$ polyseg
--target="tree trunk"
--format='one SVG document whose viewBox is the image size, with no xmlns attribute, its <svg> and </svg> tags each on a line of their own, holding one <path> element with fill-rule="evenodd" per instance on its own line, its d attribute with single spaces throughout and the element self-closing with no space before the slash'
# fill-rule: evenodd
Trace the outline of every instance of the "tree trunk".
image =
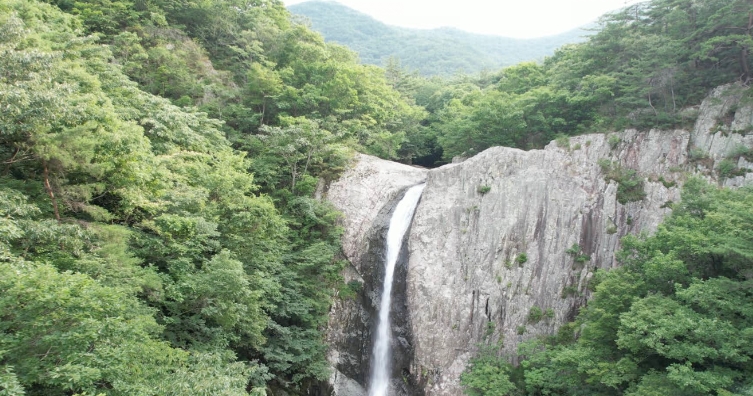
<svg viewBox="0 0 753 396">
<path fill-rule="evenodd" d="M 10 159 L 4 162 L 6 165 L 3 175 L 5 176 L 9 173 L 11 165 L 15 162 L 14 161 L 20 150 L 20 148 L 16 147 L 12 156 Z"/>
<path fill-rule="evenodd" d="M 264 120 L 266 109 L 266 95 L 262 100 L 262 108 L 261 117 L 260 126 L 263 126 L 264 124 Z"/>
<path fill-rule="evenodd" d="M 749 61 L 749 47 L 746 45 L 742 47 L 741 53 L 741 57 L 740 61 L 743 74 L 743 83 L 747 84 L 750 81 L 751 77 Z M 753 27 L 753 12 L 749 12 L 748 18 L 747 33 L 749 35 L 751 35 L 751 30 Z"/>
<path fill-rule="evenodd" d="M 59 212 L 58 204 L 49 180 L 49 172 L 47 162 L 43 160 L 43 167 L 44 185 L 47 192 L 51 199 L 56 220 L 59 221 L 61 220 Z"/>
</svg>

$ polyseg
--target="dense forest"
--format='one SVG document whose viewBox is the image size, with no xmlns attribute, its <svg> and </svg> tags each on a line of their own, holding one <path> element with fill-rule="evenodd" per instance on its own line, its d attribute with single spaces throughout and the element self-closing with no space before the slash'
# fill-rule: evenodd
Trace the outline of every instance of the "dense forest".
<svg viewBox="0 0 753 396">
<path fill-rule="evenodd" d="M 382 66 L 392 58 L 399 59 L 403 67 L 419 72 L 423 76 L 450 76 L 462 73 L 477 73 L 486 70 L 494 70 L 526 61 L 538 61 L 551 54 L 562 45 L 583 42 L 592 31 L 581 29 L 576 29 L 553 36 L 529 39 L 519 39 L 470 33 L 451 28 L 442 28 L 427 30 L 403 28 L 387 25 L 369 16 L 335 2 L 313 0 L 288 6 L 291 13 L 305 17 L 310 21 L 312 28 L 323 35 L 326 41 L 342 44 L 357 52 L 362 63 Z"/>
<path fill-rule="evenodd" d="M 321 333 L 332 296 L 349 292 L 340 279 L 338 214 L 326 203 L 313 198 L 319 181 L 336 177 L 356 149 L 392 158 L 407 132 L 417 129 L 424 112 L 388 85 L 380 68 L 360 65 L 346 48 L 324 44 L 320 36 L 293 22 L 279 1 L 52 1 L 4 0 L 0 2 L 0 213 L 0 394 L 8 395 L 108 394 L 113 395 L 240 395 L 282 389 L 294 394 L 329 376 Z"/>
<path fill-rule="evenodd" d="M 695 119 L 693 108 L 710 89 L 720 84 L 750 81 L 751 5 L 741 0 L 653 0 L 604 17 L 598 33 L 585 43 L 564 47 L 540 63 L 526 63 L 481 75 L 423 78 L 392 61 L 384 68 L 360 64 L 355 52 L 327 42 L 289 14 L 278 0 L 0 0 L 0 395 L 192 395 L 301 394 L 328 375 L 322 332 L 330 302 L 354 294 L 340 277 L 338 212 L 316 197 L 316 190 L 345 170 L 354 151 L 431 166 L 499 144 L 527 149 L 540 147 L 558 136 L 619 129 L 683 126 Z M 567 335 L 528 346 L 521 366 L 512 368 L 492 352 L 479 357 L 465 379 L 470 393 L 493 395 L 521 392 L 533 394 L 673 394 L 750 394 L 751 362 L 751 191 L 729 192 L 690 182 L 685 202 L 656 237 L 624 242 L 623 269 L 601 274 L 593 302 L 573 326 L 585 326 L 575 341 Z"/>
</svg>

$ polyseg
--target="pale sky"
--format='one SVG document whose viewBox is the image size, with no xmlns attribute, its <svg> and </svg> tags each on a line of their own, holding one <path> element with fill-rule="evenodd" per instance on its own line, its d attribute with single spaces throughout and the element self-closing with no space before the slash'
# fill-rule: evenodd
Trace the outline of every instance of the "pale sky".
<svg viewBox="0 0 753 396">
<path fill-rule="evenodd" d="M 441 0 L 337 0 L 342 4 L 371 16 L 387 24 L 406 27 L 424 29 L 448 26 L 471 32 L 521 38 L 541 37 L 561 33 L 593 21 L 606 12 L 639 2 L 639 0 L 462 0 L 449 1 Z M 299 3 L 307 0 L 282 0 L 287 5 Z"/>
</svg>

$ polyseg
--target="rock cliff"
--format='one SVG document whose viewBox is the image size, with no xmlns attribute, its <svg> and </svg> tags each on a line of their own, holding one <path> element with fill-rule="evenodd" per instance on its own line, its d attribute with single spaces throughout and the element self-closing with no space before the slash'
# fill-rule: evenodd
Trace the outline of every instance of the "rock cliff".
<svg viewBox="0 0 753 396">
<path fill-rule="evenodd" d="M 397 299 L 395 330 L 398 334 L 395 375 L 397 394 L 462 395 L 458 378 L 481 343 L 501 342 L 506 353 L 514 354 L 519 342 L 538 335 L 554 333 L 561 324 L 572 319 L 588 298 L 587 285 L 595 269 L 616 266 L 614 254 L 623 235 L 654 231 L 680 195 L 681 184 L 691 173 L 730 187 L 753 183 L 753 174 L 744 170 L 753 166 L 740 152 L 753 147 L 753 107 L 742 103 L 742 88 L 727 85 L 714 91 L 698 110 L 698 119 L 692 131 L 625 131 L 621 133 L 585 135 L 549 144 L 545 149 L 528 151 L 499 147 L 491 148 L 463 162 L 428 171 L 360 155 L 355 166 L 329 188 L 328 198 L 344 213 L 344 253 L 352 264 L 345 272 L 346 281 L 364 283 L 357 298 L 338 300 L 331 312 L 328 336 L 334 373 L 330 381 L 336 395 L 362 395 L 367 382 L 373 317 L 380 283 L 379 237 L 392 204 L 405 188 L 426 179 L 426 187 L 407 240 L 407 266 L 402 266 L 404 297 Z M 531 310 L 543 313 L 538 320 L 530 320 Z M 626 189 L 630 181 L 637 182 L 638 188 Z"/>
<path fill-rule="evenodd" d="M 343 252 L 349 262 L 343 273 L 346 282 L 358 291 L 355 297 L 336 299 L 330 313 L 327 336 L 327 342 L 330 347 L 328 357 L 334 371 L 329 381 L 329 392 L 343 396 L 360 396 L 366 394 L 373 341 L 371 332 L 375 326 L 383 276 L 384 238 L 392 209 L 407 188 L 425 181 L 427 170 L 387 161 L 364 155 L 358 155 L 352 168 L 328 188 L 327 197 L 343 214 Z M 409 344 L 408 312 L 405 299 L 406 260 L 404 255 L 396 266 L 393 304 L 395 308 L 391 318 L 393 329 L 399 336 L 398 343 Z M 412 359 L 409 347 L 395 346 L 398 352 L 396 357 L 402 363 L 394 365 L 399 375 L 402 367 L 407 371 Z M 401 394 L 415 393 L 415 390 L 402 390 Z"/>
</svg>

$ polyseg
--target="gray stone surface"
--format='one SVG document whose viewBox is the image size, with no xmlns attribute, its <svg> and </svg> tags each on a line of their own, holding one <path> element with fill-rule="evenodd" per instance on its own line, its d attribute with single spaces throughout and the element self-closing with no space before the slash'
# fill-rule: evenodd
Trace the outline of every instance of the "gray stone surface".
<svg viewBox="0 0 753 396">
<path fill-rule="evenodd" d="M 648 173 L 680 165 L 684 160 L 689 134 L 683 131 L 639 133 L 629 131 L 621 135 L 623 141 L 612 150 L 605 135 L 588 135 L 571 139 L 571 148 L 580 144 L 580 149 L 565 150 L 551 143 L 545 150 L 523 151 L 500 147 L 487 150 L 459 164 L 450 165 L 430 172 L 422 201 L 417 211 L 409 241 L 408 297 L 415 342 L 414 374 L 427 376 L 427 395 L 456 395 L 461 394 L 458 379 L 479 343 L 503 341 L 506 353 L 514 353 L 519 342 L 537 335 L 554 333 L 559 325 L 573 318 L 587 296 L 586 287 L 594 268 L 612 268 L 620 237 L 628 233 L 654 229 L 668 212 L 665 202 L 679 200 L 679 189 L 646 179 L 647 198 L 642 201 L 620 205 L 616 199 L 617 183 L 605 179 L 597 160 L 607 158 Z M 527 323 L 527 316 L 533 306 L 552 311 L 555 316 L 533 324 Z M 575 244 L 591 259 L 581 264 L 567 250 Z M 562 298 L 565 288 L 573 288 L 572 294 Z M 528 257 L 525 263 L 517 262 L 522 253 Z M 482 186 L 490 188 L 487 193 L 478 192 Z M 518 334 L 520 326 L 525 326 L 524 334 Z"/>
<path fill-rule="evenodd" d="M 350 263 L 358 263 L 366 250 L 366 240 L 368 232 L 379 212 L 405 188 L 424 182 L 428 170 L 420 168 L 383 160 L 375 157 L 357 153 L 354 166 L 330 186 L 326 196 L 344 215 L 343 225 L 345 230 L 343 237 L 343 250 Z"/>
<path fill-rule="evenodd" d="M 373 292 L 369 282 L 376 282 L 374 263 L 366 264 L 373 238 L 386 209 L 402 190 L 425 178 L 427 183 L 407 241 L 409 254 L 405 287 L 411 354 L 407 376 L 428 395 L 462 395 L 458 380 L 480 342 L 502 342 L 506 353 L 513 354 L 520 342 L 539 335 L 554 333 L 561 324 L 573 318 L 589 296 L 586 287 L 595 269 L 617 266 L 614 256 L 623 235 L 653 231 L 670 211 L 669 204 L 680 199 L 680 187 L 689 174 L 698 174 L 715 183 L 734 186 L 753 183 L 753 172 L 720 180 L 715 169 L 737 146 L 753 147 L 753 107 L 742 102 L 738 86 L 726 86 L 715 90 L 700 108 L 698 120 L 692 131 L 625 131 L 621 133 L 585 135 L 571 138 L 568 149 L 551 142 L 544 150 L 524 151 L 500 147 L 492 148 L 466 160 L 428 171 L 360 155 L 357 165 L 329 189 L 328 198 L 345 214 L 344 252 L 353 265 L 345 271 L 346 280 L 367 281 L 360 299 L 336 302 L 332 310 L 329 329 L 330 359 L 338 373 L 362 385 L 368 361 L 369 317 L 373 312 Z M 607 180 L 598 162 L 605 159 L 636 171 L 644 181 L 646 199 L 623 205 L 616 201 L 617 183 Z M 527 317 L 534 305 L 554 316 L 530 324 Z M 576 243 L 589 260 L 582 263 L 566 251 Z M 361 395 L 361 390 L 343 385 L 337 395 Z M 705 158 L 689 158 L 690 150 L 706 152 Z M 739 167 L 752 166 L 743 158 L 739 158 Z M 528 257 L 526 263 L 517 263 L 522 252 Z"/>
<path fill-rule="evenodd" d="M 421 183 L 426 179 L 427 170 L 382 160 L 375 157 L 358 154 L 354 166 L 329 187 L 326 197 L 343 213 L 343 251 L 350 264 L 345 268 L 343 275 L 346 282 L 360 282 L 364 287 L 355 298 L 335 299 L 330 315 L 326 336 L 329 347 L 328 358 L 333 367 L 333 373 L 328 383 L 335 395 L 346 396 L 361 396 L 366 395 L 372 344 L 372 330 L 381 291 L 383 244 L 382 237 L 387 226 L 392 207 L 408 187 Z M 405 259 L 397 265 L 395 292 L 401 292 L 402 298 L 394 298 L 394 306 L 402 307 L 393 313 L 394 330 L 405 340 L 410 339 L 405 302 Z M 407 366 L 411 357 L 407 352 L 398 356 Z"/>
</svg>

